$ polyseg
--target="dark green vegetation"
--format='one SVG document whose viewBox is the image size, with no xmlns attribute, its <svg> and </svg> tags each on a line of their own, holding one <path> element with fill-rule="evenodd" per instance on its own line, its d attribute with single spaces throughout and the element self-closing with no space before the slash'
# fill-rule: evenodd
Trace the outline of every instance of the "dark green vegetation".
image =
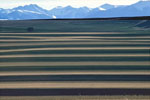
<svg viewBox="0 0 150 100">
<path fill-rule="evenodd" d="M 150 76 L 148 75 L 30 75 L 26 76 L 0 76 L 1 81 L 6 82 L 19 82 L 24 81 L 28 82 L 29 80 L 29 82 L 34 81 L 59 81 L 57 82 L 64 81 L 78 81 L 82 82 L 87 81 L 89 82 L 94 81 L 111 81 L 109 82 L 114 81 L 129 81 L 127 82 L 134 81 L 132 82 L 138 81 L 143 82 L 150 81 Z"/>
<path fill-rule="evenodd" d="M 144 21 L 136 25 L 137 27 L 150 28 L 150 20 L 144 20 Z"/>
<path fill-rule="evenodd" d="M 26 71 L 30 71 L 34 72 L 39 71 L 65 71 L 63 72 L 68 71 L 78 71 L 76 72 L 81 71 L 118 71 L 116 72 L 121 71 L 150 71 L 149 65 L 132 65 L 134 66 L 130 65 L 110 65 L 112 66 L 104 65 L 96 65 L 98 66 L 94 65 L 90 66 L 89 65 L 83 66 L 73 66 L 75 65 L 69 66 L 62 66 L 64 65 L 60 66 L 36 66 L 38 67 L 33 66 L 29 66 L 23 65 L 20 67 L 16 67 L 12 65 L 11 67 L 5 67 L 5 66 L 0 68 L 2 73 L 4 71 L 10 72 L 13 71 L 24 71 L 22 72 Z"/>
<path fill-rule="evenodd" d="M 74 96 L 107 96 L 105 95 L 109 94 L 108 97 L 111 96 L 116 96 L 116 98 L 119 94 L 119 96 L 123 94 L 124 94 L 124 96 L 130 95 L 131 96 L 130 94 L 132 94 L 132 96 L 139 96 L 140 98 L 139 94 L 142 94 L 143 98 L 139 99 L 142 100 L 147 100 L 149 99 L 144 99 L 145 97 L 149 97 L 149 95 L 144 95 L 146 94 L 150 94 L 148 93 L 150 90 L 148 89 L 123 89 L 125 90 L 119 89 L 109 89 L 105 88 L 99 89 L 88 89 L 90 88 L 85 89 L 79 88 L 75 88 L 77 89 L 17 89 L 19 90 L 13 89 L 2 89 L 2 91 L 5 91 L 0 94 L 0 95 L 5 96 L 15 96 L 13 97 L 20 96 L 30 96 L 30 98 L 33 96 L 40 96 L 38 97 L 43 96 L 70 96 L 70 97 L 74 98 Z M 96 100 L 102 100 L 104 99 L 97 98 Z M 77 98 L 76 98 L 75 100 L 81 100 Z M 92 98 L 88 100 L 93 100 L 93 99 L 95 100 L 94 98 L 92 99 Z M 124 98 L 128 100 L 128 97 Z M 107 97 L 106 100 L 109 100 Z M 58 100 L 62 100 L 60 99 L 55 99 Z M 121 100 L 119 99 L 114 99 L 117 100 Z M 137 100 L 137 98 L 133 99 L 135 100 L 135 99 Z M 69 99 L 73 100 L 71 98 Z M 133 94 L 138 94 L 136 95 Z M 84 100 L 83 98 L 82 100 Z M 86 98 L 85 100 L 87 100 Z"/>
<path fill-rule="evenodd" d="M 137 32 L 137 27 L 144 27 L 142 26 L 146 24 L 146 28 L 149 28 L 149 21 L 146 22 L 146 23 L 140 24 L 142 20 L 23 20 L 19 21 L 0 21 L 0 32 L 8 32 L 12 33 L 17 32 L 17 33 L 21 32 L 25 33 L 30 32 Z M 148 32 L 145 30 L 143 30 L 139 32 Z M 138 32 L 140 30 L 139 28 Z M 139 26 L 136 26 L 137 25 Z"/>
</svg>

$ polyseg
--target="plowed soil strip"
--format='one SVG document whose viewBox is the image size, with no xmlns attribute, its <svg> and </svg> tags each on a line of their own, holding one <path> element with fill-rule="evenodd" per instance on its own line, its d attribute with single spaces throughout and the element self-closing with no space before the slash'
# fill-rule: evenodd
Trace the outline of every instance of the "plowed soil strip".
<svg viewBox="0 0 150 100">
<path fill-rule="evenodd" d="M 5 50 L 1 50 L 0 52 L 12 52 L 27 51 L 32 51 L 47 50 L 136 50 L 139 49 L 137 50 L 145 49 L 149 50 L 150 48 L 148 47 L 92 47 L 94 48 L 88 47 L 82 47 L 76 48 L 78 47 L 74 48 L 76 47 L 58 47 L 60 48 L 56 47 L 58 48 L 37 48 L 23 49 L 17 49 Z"/>
<path fill-rule="evenodd" d="M 103 96 L 98 95 L 100 96 L 91 96 L 85 95 L 87 96 L 83 95 L 85 96 L 79 95 L 75 96 L 1 96 L 1 98 L 0 96 L 1 100 L 149 100 L 150 96 L 146 95 L 148 96 L 140 95 L 122 95 L 118 96 L 116 95 L 117 96 L 104 95 L 106 96 L 101 95 Z"/>
<path fill-rule="evenodd" d="M 77 74 L 84 75 L 102 75 L 100 74 L 107 75 L 150 75 L 150 71 L 35 71 L 33 72 L 29 71 L 23 72 L 25 71 L 18 71 L 13 72 L 0 72 L 0 76 L 18 76 L 33 75 L 79 75 Z"/>
<path fill-rule="evenodd" d="M 107 89 L 114 88 L 150 88 L 150 82 L 1 82 L 0 85 L 0 89 L 10 89 L 10 88 L 14 89 L 18 88 L 17 89 L 23 88 L 21 89 L 26 88 L 37 88 L 35 89 L 40 88 L 109 88 Z"/>
<path fill-rule="evenodd" d="M 108 61 L 104 62 L 105 61 L 101 62 L 97 61 L 99 62 L 2 62 L 0 63 L 0 67 L 9 66 L 17 66 L 15 67 L 20 66 L 74 66 L 79 65 L 77 66 L 92 65 L 150 65 L 150 62 L 146 61 L 144 61 L 138 62 L 140 61 L 134 62 L 122 61 L 116 62 L 112 62 Z"/>
<path fill-rule="evenodd" d="M 58 54 L 60 55 L 56 54 L 50 54 L 52 55 L 48 54 L 44 55 L 40 54 L 35 54 L 37 55 L 8 55 L 0 56 L 0 58 L 21 58 L 28 57 L 26 58 L 31 57 L 150 57 L 150 55 L 146 54 L 70 54 L 72 55 L 66 54 Z"/>
<path fill-rule="evenodd" d="M 133 37 L 128 36 L 127 38 L 127 36 L 121 37 L 114 37 L 116 36 L 111 37 L 97 36 L 65 36 L 57 37 L 51 36 L 47 37 L 41 36 L 0 36 L 0 38 L 11 38 L 9 39 L 14 38 L 33 38 L 46 39 L 70 39 L 71 37 L 71 39 L 75 38 L 79 38 L 80 40 L 80 38 L 84 39 L 88 38 L 86 39 L 90 38 L 93 39 L 91 38 L 96 39 L 150 39 L 150 37 L 149 36 L 145 36 Z"/>
</svg>

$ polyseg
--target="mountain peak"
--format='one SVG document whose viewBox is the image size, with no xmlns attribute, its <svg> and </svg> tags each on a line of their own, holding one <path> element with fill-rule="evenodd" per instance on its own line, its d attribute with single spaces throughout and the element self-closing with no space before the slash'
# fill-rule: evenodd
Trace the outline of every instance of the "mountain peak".
<svg viewBox="0 0 150 100">
<path fill-rule="evenodd" d="M 15 19 L 13 20 L 20 19 L 36 19 L 53 18 L 96 18 L 113 17 L 123 17 L 140 16 L 150 16 L 150 0 L 144 0 L 140 1 L 130 5 L 117 5 L 107 4 L 107 3 L 95 8 L 82 7 L 76 8 L 73 7 L 69 5 L 65 7 L 59 6 L 50 10 L 46 10 L 35 4 L 32 4 L 23 6 L 19 6 L 15 8 L 11 9 L 0 9 L 0 19 Z"/>
<path fill-rule="evenodd" d="M 38 5 L 36 4 L 31 4 L 27 6 L 33 6 L 38 7 Z"/>
<path fill-rule="evenodd" d="M 112 5 L 107 3 L 102 5 L 99 7 L 107 10 L 110 9 L 111 9 L 115 7 L 115 5 Z"/>
<path fill-rule="evenodd" d="M 46 11 L 46 10 L 42 8 L 35 4 L 29 4 L 31 5 L 20 6 L 13 9 L 16 10 L 23 10 L 36 12 L 45 13 Z"/>
<path fill-rule="evenodd" d="M 73 7 L 69 5 L 70 6 L 66 6 L 65 8 L 70 9 L 74 8 Z"/>
<path fill-rule="evenodd" d="M 24 8 L 31 7 L 29 8 L 34 7 L 38 7 L 39 9 L 39 6 L 35 4 L 28 4 L 30 5 L 19 6 L 13 9 L 22 8 Z"/>
<path fill-rule="evenodd" d="M 141 10 L 147 7 L 150 7 L 150 0 L 144 0 L 140 1 L 130 6 L 136 7 L 134 8 Z"/>
<path fill-rule="evenodd" d="M 140 1 L 134 4 L 144 4 L 145 5 L 146 4 L 147 5 L 150 4 L 150 0 L 144 0 Z M 150 6 L 150 5 L 149 5 L 149 6 Z"/>
<path fill-rule="evenodd" d="M 111 4 L 107 3 L 106 3 L 101 6 L 113 6 Z"/>
</svg>

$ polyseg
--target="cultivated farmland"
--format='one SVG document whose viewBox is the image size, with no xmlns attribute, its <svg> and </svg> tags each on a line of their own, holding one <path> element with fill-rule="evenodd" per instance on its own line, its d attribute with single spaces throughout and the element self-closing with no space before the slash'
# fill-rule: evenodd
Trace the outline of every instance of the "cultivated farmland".
<svg viewBox="0 0 150 100">
<path fill-rule="evenodd" d="M 0 95 L 2 100 L 16 100 L 16 98 L 20 98 L 19 96 L 29 96 L 27 97 L 22 97 L 22 100 L 28 100 L 32 97 L 32 100 L 40 100 L 43 98 L 46 100 L 50 100 L 49 98 L 55 98 L 51 100 L 69 100 L 73 94 L 72 100 L 88 100 L 84 98 L 89 98 L 89 100 L 103 100 L 107 99 L 122 100 L 137 100 L 137 98 L 141 98 L 138 100 L 149 100 L 150 90 L 150 32 L 149 28 L 144 29 L 134 26 L 141 21 L 137 20 L 131 21 L 87 21 L 69 21 L 65 21 L 63 20 L 58 22 L 57 20 L 49 21 L 38 21 L 1 21 L 0 34 Z M 30 33 L 26 32 L 27 27 L 34 27 L 34 31 Z M 103 95 L 114 95 L 107 98 Z M 40 96 L 44 96 L 37 99 L 36 96 Z M 68 95 L 68 97 L 61 96 L 63 95 Z M 54 97 L 58 95 L 61 97 Z M 14 26 L 13 23 L 17 23 Z M 12 96 L 16 96 L 18 97 L 10 97 Z M 92 96 L 89 95 L 96 95 Z"/>
</svg>

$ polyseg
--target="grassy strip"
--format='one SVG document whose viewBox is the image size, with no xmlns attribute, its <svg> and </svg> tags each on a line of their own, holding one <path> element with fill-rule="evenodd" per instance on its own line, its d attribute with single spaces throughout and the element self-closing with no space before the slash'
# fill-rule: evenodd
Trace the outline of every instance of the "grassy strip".
<svg viewBox="0 0 150 100">
<path fill-rule="evenodd" d="M 44 62 L 42 63 L 47 62 L 70 62 L 74 61 L 79 62 L 97 61 L 101 62 L 104 61 L 115 61 L 113 62 L 118 61 L 126 61 L 130 62 L 135 61 L 149 61 L 150 59 L 150 57 L 149 56 L 145 57 L 147 56 L 143 57 L 145 56 L 137 57 L 139 56 L 135 57 L 130 56 L 132 57 L 125 57 L 127 56 L 123 57 L 115 57 L 117 56 L 113 57 L 111 56 L 109 57 L 26 57 L 22 58 L 24 57 L 18 58 L 19 57 L 15 58 L 16 57 L 12 58 L 1 58 L 0 62 L 17 62 L 15 63 L 20 62 Z"/>
<path fill-rule="evenodd" d="M 1 65 L 0 70 L 0 72 L 7 71 L 9 72 L 14 71 L 19 71 L 17 72 L 22 71 L 150 71 L 150 69 L 149 65 L 86 65 L 86 66 L 84 65 L 80 66 L 82 65 L 77 66 L 73 65 L 67 66 L 62 65 L 60 66 L 44 66 L 46 65 L 40 66 L 31 66 L 21 65 L 17 67 L 12 65 L 8 67 L 6 66 L 2 67 Z"/>
<path fill-rule="evenodd" d="M 28 76 L 24 75 L 26 76 L 0 76 L 1 82 L 17 82 L 26 81 L 24 82 L 31 81 L 118 81 L 116 82 L 121 81 L 138 81 L 143 82 L 150 81 L 150 75 L 26 75 Z"/>
<path fill-rule="evenodd" d="M 34 51 L 24 51 L 16 52 L 18 51 L 8 52 L 0 52 L 0 55 L 13 55 L 18 54 L 16 55 L 23 54 L 27 54 L 25 55 L 30 54 L 28 55 L 33 54 L 149 54 L 149 50 L 147 49 L 135 49 L 131 50 L 133 49 L 127 50 L 128 49 L 124 50 L 113 50 L 110 49 L 106 50 L 46 50 L 42 51 L 44 50 Z"/>
<path fill-rule="evenodd" d="M 34 20 L 30 21 L 1 21 L 1 26 L 3 27 L 0 27 L 0 32 L 28 32 L 27 29 L 29 27 L 34 27 L 34 32 L 97 32 L 106 31 L 110 32 L 119 31 L 132 31 L 131 26 L 132 26 L 139 22 L 140 21 L 126 21 L 122 20 L 118 21 L 117 20 L 113 21 L 112 20 L 108 21 L 90 20 L 58 20 L 60 21 L 54 20 L 49 20 L 51 21 L 43 20 Z"/>
</svg>

